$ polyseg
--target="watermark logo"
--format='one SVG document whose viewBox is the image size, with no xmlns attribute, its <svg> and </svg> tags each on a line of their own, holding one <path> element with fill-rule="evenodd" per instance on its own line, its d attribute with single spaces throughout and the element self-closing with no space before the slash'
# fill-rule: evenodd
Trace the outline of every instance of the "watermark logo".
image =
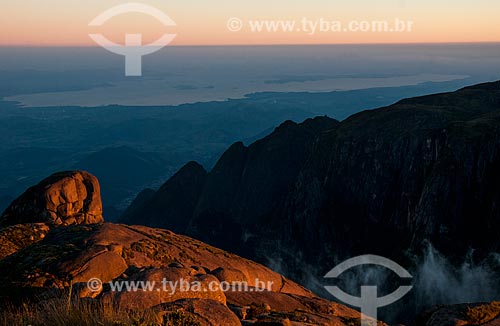
<svg viewBox="0 0 500 326">
<path fill-rule="evenodd" d="M 160 282 L 136 280 L 135 281 L 123 280 L 110 281 L 104 284 L 100 278 L 92 278 L 87 281 L 87 287 L 89 291 L 99 293 L 104 289 L 104 285 L 108 286 L 111 292 L 164 292 L 173 295 L 177 293 L 188 292 L 247 292 L 251 293 L 260 292 L 272 292 L 274 285 L 274 281 L 263 281 L 256 278 L 252 284 L 245 281 L 233 281 L 233 282 L 213 280 L 208 282 L 187 280 L 182 278 L 177 280 L 171 280 L 164 278 Z"/>
<path fill-rule="evenodd" d="M 100 46 L 113 53 L 125 56 L 125 76 L 142 76 L 142 56 L 148 55 L 158 51 L 172 42 L 178 34 L 165 34 L 155 41 L 146 45 L 142 45 L 142 34 L 125 34 L 125 45 L 116 44 L 105 37 L 101 34 L 89 34 L 90 38 L 94 40 Z M 163 12 L 156 8 L 146 4 L 140 3 L 128 3 L 116 6 L 105 11 L 90 22 L 88 26 L 101 26 L 112 18 L 123 14 L 132 13 L 141 13 L 149 15 L 157 19 L 165 26 L 176 26 L 175 22 Z"/>
<path fill-rule="evenodd" d="M 92 292 L 99 292 L 103 289 L 103 285 L 102 281 L 98 278 L 91 278 L 91 279 L 87 281 L 87 285 L 88 289 Z"/>
<path fill-rule="evenodd" d="M 225 24 L 229 32 L 237 32 L 248 31 L 252 33 L 286 33 L 290 34 L 294 33 L 312 36 L 327 33 L 391 33 L 395 34 L 400 33 L 411 33 L 414 29 L 414 21 L 412 20 L 399 18 L 370 20 L 352 20 L 348 21 L 326 18 L 323 17 L 314 19 L 306 17 L 296 20 L 286 20 L 282 19 L 266 20 L 243 20 L 237 17 L 230 17 Z"/>
<path fill-rule="evenodd" d="M 233 17 L 227 20 L 227 27 L 228 31 L 233 32 L 239 32 L 243 29 L 244 25 L 244 24 L 243 20 L 237 17 Z"/>
<path fill-rule="evenodd" d="M 340 300 L 352 306 L 361 308 L 361 326 L 376 326 L 377 322 L 377 311 L 379 307 L 383 307 L 394 303 L 402 298 L 411 291 L 412 286 L 400 286 L 397 290 L 390 294 L 382 297 L 378 297 L 378 290 L 376 286 L 361 286 L 361 297 L 355 297 L 343 291 L 337 286 L 325 286 L 328 292 Z M 324 276 L 327 278 L 337 278 L 346 271 L 352 268 L 364 265 L 375 265 L 387 268 L 397 274 L 399 277 L 408 279 L 413 278 L 411 274 L 397 263 L 384 257 L 372 255 L 364 255 L 349 259 L 338 265 Z"/>
</svg>

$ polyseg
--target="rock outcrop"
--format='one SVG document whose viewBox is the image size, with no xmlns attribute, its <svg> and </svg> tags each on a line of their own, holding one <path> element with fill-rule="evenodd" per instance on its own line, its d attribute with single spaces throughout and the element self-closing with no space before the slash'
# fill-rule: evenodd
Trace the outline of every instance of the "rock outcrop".
<svg viewBox="0 0 500 326">
<path fill-rule="evenodd" d="M 5 226 L 30 223 L 45 223 L 52 226 L 63 226 L 77 224 L 90 224 L 103 222 L 101 197 L 99 184 L 97 178 L 87 172 L 79 171 L 64 172 L 57 173 L 45 179 L 35 186 L 29 189 L 17 199 L 5 210 L 0 219 L 0 225 Z"/>
<path fill-rule="evenodd" d="M 180 279 L 182 275 L 187 276 L 210 274 L 214 281 L 220 282 L 221 270 L 230 270 L 237 275 L 244 275 L 250 286 L 254 287 L 257 280 L 272 283 L 271 290 L 279 292 L 283 288 L 289 293 L 305 296 L 313 296 L 311 292 L 263 266 L 184 236 L 175 234 L 170 231 L 139 226 L 133 227 L 123 225 L 104 223 L 105 224 L 77 225 L 52 229 L 43 240 L 16 252 L 0 261 L 0 270 L 4 271 L 0 278 L 5 284 L 12 283 L 25 287 L 40 286 L 61 289 L 71 282 L 75 284 L 85 282 L 94 277 L 98 278 L 103 282 L 108 282 L 125 274 L 133 279 L 147 280 L 156 276 L 170 273 L 172 279 Z M 241 278 L 226 276 L 223 280 L 232 281 Z"/>
<path fill-rule="evenodd" d="M 96 219 L 78 218 L 68 212 L 82 214 L 99 211 L 94 204 L 99 203 L 97 181 L 89 175 L 79 172 L 54 175 L 29 190 L 12 204 L 5 216 L 6 227 L 0 229 L 0 306 L 16 304 L 20 302 L 33 301 L 38 305 L 66 296 L 66 302 L 83 302 L 101 307 L 119 307 L 125 311 L 148 311 L 163 320 L 170 318 L 192 321 L 192 325 L 206 326 L 269 325 L 288 325 L 305 326 L 310 324 L 340 326 L 359 321 L 359 313 L 344 306 L 321 299 L 305 288 L 262 265 L 216 248 L 199 241 L 162 229 L 106 223 L 93 223 Z M 97 191 L 92 192 L 81 186 L 90 180 Z M 48 211 L 57 212 L 60 223 L 46 215 Z M 93 203 L 74 204 L 86 198 L 92 199 Z M 71 208 L 51 210 L 70 203 Z M 31 218 L 26 217 L 29 211 L 37 213 Z M 68 218 L 74 218 L 77 223 L 68 223 Z M 82 206 L 80 210 L 70 210 L 76 206 Z M 43 205 L 37 199 L 44 199 Z M 46 223 L 33 223 L 42 220 Z"/>
<path fill-rule="evenodd" d="M 317 297 L 306 289 L 263 266 L 192 239 L 164 230 L 105 223 L 103 224 L 79 225 L 54 228 L 41 240 L 15 252 L 0 260 L 0 301 L 46 297 L 51 294 L 57 297 L 57 293 L 67 293 L 71 286 L 75 298 L 96 300 L 100 302 L 117 304 L 124 309 L 151 309 L 161 315 L 180 310 L 192 316 L 205 326 L 240 325 L 244 321 L 254 325 L 277 325 L 286 320 L 294 320 L 296 326 L 309 325 L 314 321 L 318 325 L 346 325 L 359 319 L 359 312 Z M 111 290 L 111 284 L 152 284 L 152 288 L 148 290 L 127 290 L 125 285 L 122 290 Z M 223 292 L 222 282 L 239 285 L 241 281 L 247 282 L 248 288 L 232 288 Z M 200 289 L 192 288 L 181 289 L 182 283 L 199 284 Z M 167 280 L 172 286 L 178 284 L 179 288 L 163 287 L 163 280 Z M 100 280 L 96 287 L 93 283 L 87 283 L 96 278 Z M 269 306 L 269 310 L 262 310 L 262 306 Z"/>
</svg>

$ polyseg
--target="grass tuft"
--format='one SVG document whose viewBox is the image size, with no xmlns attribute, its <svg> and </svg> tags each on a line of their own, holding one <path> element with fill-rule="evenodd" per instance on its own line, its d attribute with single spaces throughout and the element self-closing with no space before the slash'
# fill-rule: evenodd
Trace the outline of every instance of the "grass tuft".
<svg viewBox="0 0 500 326">
<path fill-rule="evenodd" d="M 169 312 L 162 317 L 150 310 L 138 311 L 133 311 L 122 309 L 113 304 L 104 303 L 93 300 L 73 300 L 68 307 L 66 299 L 51 299 L 35 304 L 25 304 L 19 307 L 8 307 L 0 310 L 0 326 L 25 325 L 40 326 L 100 326 L 201 326 L 195 317 L 182 311 Z"/>
</svg>

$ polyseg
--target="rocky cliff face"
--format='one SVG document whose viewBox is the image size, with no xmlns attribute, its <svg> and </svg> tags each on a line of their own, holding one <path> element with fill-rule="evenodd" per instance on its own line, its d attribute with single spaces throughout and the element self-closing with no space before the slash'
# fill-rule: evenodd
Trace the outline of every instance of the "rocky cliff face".
<svg viewBox="0 0 500 326">
<path fill-rule="evenodd" d="M 368 251 L 401 258 L 408 249 L 418 251 L 423 241 L 428 239 L 443 253 L 458 256 L 473 248 L 484 254 L 499 250 L 500 212 L 500 175 L 497 171 L 500 164 L 500 82 L 469 87 L 455 92 L 405 100 L 389 107 L 359 113 L 340 123 L 326 118 L 311 119 L 301 124 L 285 123 L 269 136 L 247 147 L 239 142 L 230 147 L 207 176 L 196 201 L 192 191 L 187 202 L 189 207 L 179 208 L 181 201 L 159 193 L 156 201 L 163 210 L 157 208 L 146 225 L 168 227 L 170 220 L 179 220 L 179 214 L 170 214 L 165 211 L 169 206 L 183 212 L 182 220 L 189 221 L 187 228 L 177 229 L 224 248 L 238 248 L 239 252 L 264 262 L 267 258 L 292 260 L 298 251 L 312 264 L 339 259 Z M 127 216 L 127 222 L 141 223 L 142 215 Z M 184 183 L 177 177 L 176 184 Z M 147 201 L 144 207 L 152 207 Z"/>
<path fill-rule="evenodd" d="M 308 164 L 301 172 L 295 183 L 294 191 L 289 192 L 275 223 L 281 234 L 286 235 L 286 247 L 300 249 L 300 243 L 314 236 L 318 244 L 328 244 L 332 246 L 316 245 L 305 249 L 306 253 L 317 252 L 323 258 L 332 258 L 333 247 L 336 255 L 354 255 L 368 251 L 399 258 L 405 250 L 419 251 L 424 240 L 429 240 L 440 251 L 449 256 L 461 256 L 470 248 L 476 249 L 479 256 L 499 251 L 500 213 L 500 175 L 497 171 L 500 164 L 500 82 L 462 89 L 454 93 L 436 95 L 406 100 L 389 107 L 358 114 L 342 122 L 338 128 L 319 138 Z"/>
<path fill-rule="evenodd" d="M 86 302 L 91 307 L 119 307 L 132 314 L 136 311 L 147 311 L 154 315 L 159 325 L 185 325 L 181 322 L 171 323 L 171 318 L 180 316 L 191 325 L 203 326 L 276 325 L 311 325 L 340 326 L 359 321 L 359 313 L 344 306 L 321 299 L 308 290 L 264 266 L 185 236 L 161 229 L 104 223 L 100 211 L 100 200 L 97 179 L 84 172 L 67 172 L 53 175 L 28 191 L 13 203 L 3 216 L 4 227 L 0 227 L 0 315 L 3 316 L 3 309 L 27 300 L 30 304 L 22 307 L 52 305 L 63 295 L 65 304 Z M 192 163 L 180 174 L 196 182 L 198 178 L 204 178 L 204 169 Z M 117 284 L 150 284 L 151 287 L 131 289 L 125 285 L 120 289 L 112 288 Z M 163 190 L 169 186 L 185 187 L 184 196 L 192 189 L 189 185 L 170 183 Z M 171 287 L 164 286 L 166 280 Z M 187 282 L 189 287 L 181 287 Z"/>
</svg>

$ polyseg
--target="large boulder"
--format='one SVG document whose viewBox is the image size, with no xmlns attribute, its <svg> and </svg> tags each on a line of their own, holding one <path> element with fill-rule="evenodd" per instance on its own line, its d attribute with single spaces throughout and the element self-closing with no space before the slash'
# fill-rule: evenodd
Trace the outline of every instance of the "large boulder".
<svg viewBox="0 0 500 326">
<path fill-rule="evenodd" d="M 7 226 L 30 223 L 46 223 L 52 226 L 57 226 L 79 224 L 91 224 L 103 222 L 101 197 L 99 184 L 97 178 L 87 172 L 79 171 L 69 171 L 54 174 L 40 182 L 39 184 L 30 188 L 10 205 L 4 212 L 0 219 L 0 226 Z"/>
</svg>

